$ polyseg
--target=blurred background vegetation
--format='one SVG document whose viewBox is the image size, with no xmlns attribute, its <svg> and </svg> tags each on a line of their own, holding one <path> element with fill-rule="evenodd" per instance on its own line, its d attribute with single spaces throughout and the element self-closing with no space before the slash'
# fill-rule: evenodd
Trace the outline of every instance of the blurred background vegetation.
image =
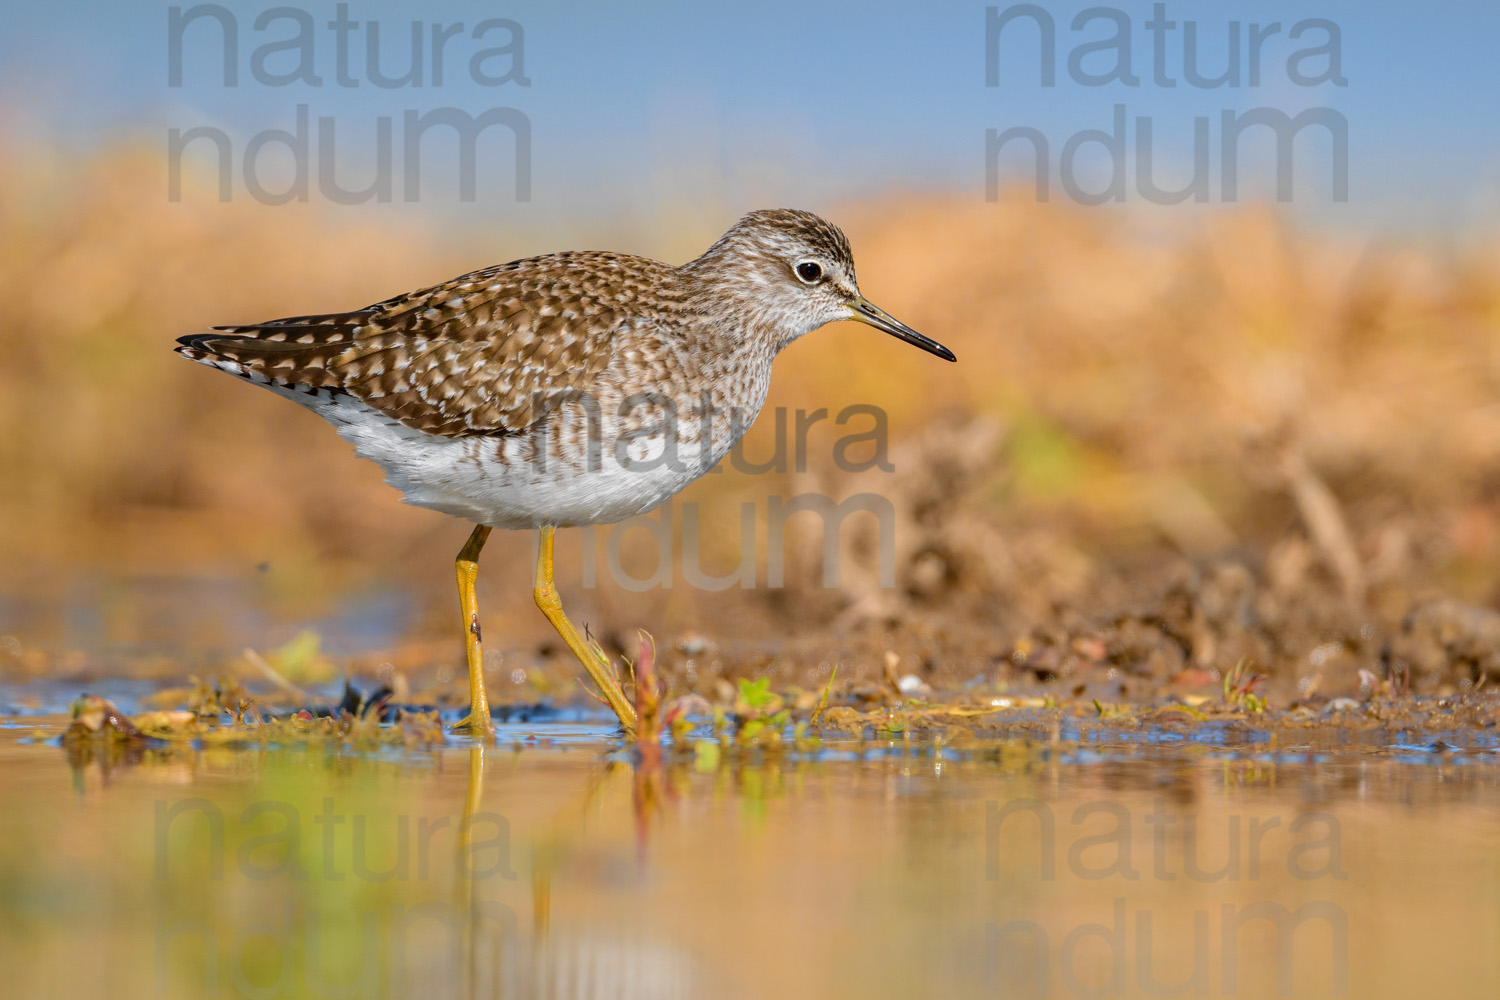
<svg viewBox="0 0 1500 1000">
<path fill-rule="evenodd" d="M 758 580 L 765 582 L 764 498 L 819 489 L 836 499 L 870 489 L 898 504 L 898 590 L 882 596 L 870 584 L 874 557 L 855 523 L 842 588 L 822 588 L 818 525 L 805 516 L 789 541 L 789 591 L 705 592 L 683 584 L 633 594 L 611 580 L 600 529 L 594 587 L 581 587 L 584 546 L 574 531 L 561 540 L 560 581 L 569 604 L 605 636 L 641 625 L 667 639 L 775 635 L 895 612 L 968 623 L 997 657 L 1066 609 L 1097 615 L 1157 593 L 1174 572 L 1231 557 L 1271 584 L 1293 576 L 1348 610 L 1339 621 L 1392 631 L 1412 609 L 1444 595 L 1487 608 L 1500 603 L 1500 245 L 1478 241 L 1384 242 L 1302 230 L 1269 205 L 1229 206 L 1176 221 L 1037 201 L 1025 190 L 995 205 L 933 195 L 899 195 L 814 207 L 844 226 L 855 248 L 863 291 L 886 309 L 956 350 L 961 364 L 941 366 L 863 328 L 840 323 L 796 344 L 780 360 L 769 406 L 808 410 L 874 403 L 888 412 L 893 472 L 838 473 L 832 448 L 851 429 L 823 421 L 809 432 L 806 472 L 711 474 L 680 498 L 701 505 L 703 569 L 726 575 L 740 560 L 739 503 L 758 502 Z M 127 143 L 80 157 L 0 150 L 0 581 L 0 672 L 83 674 L 210 663 L 317 628 L 331 653 L 458 664 L 450 562 L 468 528 L 434 513 L 408 508 L 320 419 L 269 394 L 174 356 L 172 339 L 211 325 L 354 307 L 486 264 L 555 248 L 524 234 L 351 216 L 314 206 L 164 204 L 159 156 Z M 530 608 L 528 539 L 520 535 L 492 541 L 480 577 L 497 649 L 543 641 L 546 625 Z M 708 244 L 734 217 L 687 220 L 673 233 L 600 226 L 594 245 L 680 261 Z M 623 566 L 637 579 L 652 575 L 652 538 L 638 529 L 622 537 Z M 769 410 L 745 443 L 746 458 L 761 462 L 778 447 Z"/>
</svg>

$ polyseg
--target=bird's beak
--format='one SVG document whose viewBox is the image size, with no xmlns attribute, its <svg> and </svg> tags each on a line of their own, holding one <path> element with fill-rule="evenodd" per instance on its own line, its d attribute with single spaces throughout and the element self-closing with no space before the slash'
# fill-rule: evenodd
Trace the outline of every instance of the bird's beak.
<svg viewBox="0 0 1500 1000">
<path fill-rule="evenodd" d="M 849 306 L 850 319 L 867 324 L 950 362 L 956 361 L 956 357 L 949 349 L 905 325 L 861 296 L 858 300 Z"/>
</svg>

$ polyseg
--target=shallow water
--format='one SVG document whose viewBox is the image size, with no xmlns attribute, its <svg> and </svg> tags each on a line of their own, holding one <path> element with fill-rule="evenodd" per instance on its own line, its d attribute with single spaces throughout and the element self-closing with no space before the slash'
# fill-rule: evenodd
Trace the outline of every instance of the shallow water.
<svg viewBox="0 0 1500 1000">
<path fill-rule="evenodd" d="M 341 745 L 69 751 L 56 740 L 64 719 L 28 715 L 0 729 L 0 961 L 7 996 L 202 997 L 723 997 L 1306 996 L 1490 996 L 1500 968 L 1492 943 L 1500 937 L 1500 756 L 1490 747 L 1439 753 L 1424 745 L 1340 750 L 1278 747 L 1253 733 L 1225 732 L 1213 740 L 1011 740 L 943 750 L 913 743 L 843 739 L 806 754 L 722 753 L 710 741 L 655 768 L 639 767 L 603 725 L 586 720 L 505 726 L 497 745 L 359 749 Z"/>
</svg>

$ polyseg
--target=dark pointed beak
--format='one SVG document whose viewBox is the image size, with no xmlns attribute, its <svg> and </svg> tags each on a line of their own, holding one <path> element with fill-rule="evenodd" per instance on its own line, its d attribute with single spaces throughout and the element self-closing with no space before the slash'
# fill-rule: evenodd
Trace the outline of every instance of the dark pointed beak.
<svg viewBox="0 0 1500 1000">
<path fill-rule="evenodd" d="M 867 324 L 950 362 L 956 362 L 956 356 L 947 348 L 933 340 L 928 338 L 902 323 L 861 296 L 857 301 L 850 306 L 850 319 Z"/>
</svg>

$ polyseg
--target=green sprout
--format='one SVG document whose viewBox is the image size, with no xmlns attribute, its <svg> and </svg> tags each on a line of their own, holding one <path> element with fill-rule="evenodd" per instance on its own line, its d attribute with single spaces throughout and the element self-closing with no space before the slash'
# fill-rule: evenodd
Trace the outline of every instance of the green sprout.
<svg viewBox="0 0 1500 1000">
<path fill-rule="evenodd" d="M 775 696 L 770 690 L 770 677 L 762 677 L 752 682 L 742 678 L 739 682 L 739 691 L 742 698 L 752 709 L 760 709 L 767 705 Z"/>
<path fill-rule="evenodd" d="M 1225 674 L 1223 682 L 1223 699 L 1225 704 L 1249 714 L 1261 714 L 1266 710 L 1266 700 L 1264 696 L 1252 690 L 1265 679 L 1264 675 L 1252 672 L 1247 661 L 1241 658 L 1232 670 Z"/>
</svg>

